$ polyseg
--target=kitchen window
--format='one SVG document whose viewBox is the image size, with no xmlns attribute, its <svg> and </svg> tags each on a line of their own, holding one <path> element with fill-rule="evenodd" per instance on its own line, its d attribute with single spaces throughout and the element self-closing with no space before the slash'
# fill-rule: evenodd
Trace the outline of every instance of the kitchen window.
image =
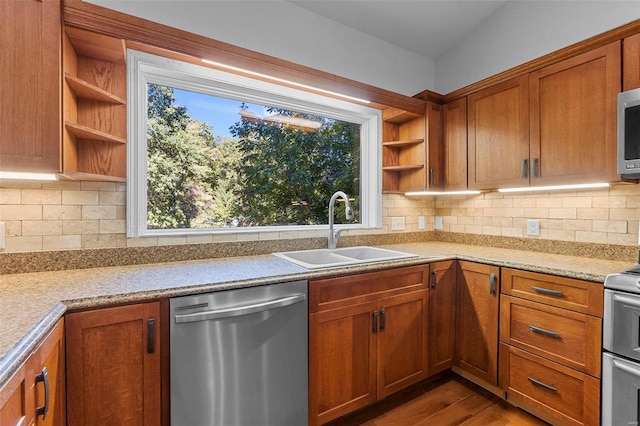
<svg viewBox="0 0 640 426">
<path fill-rule="evenodd" d="M 355 216 L 354 220 L 345 222 L 343 209 L 336 209 L 336 223 L 345 223 L 344 228 L 372 228 L 381 226 L 380 136 L 381 116 L 378 110 L 355 103 L 193 64 L 128 50 L 128 132 L 127 237 L 146 236 L 326 229 L 328 221 L 328 203 L 333 191 L 342 190 L 349 195 Z"/>
</svg>

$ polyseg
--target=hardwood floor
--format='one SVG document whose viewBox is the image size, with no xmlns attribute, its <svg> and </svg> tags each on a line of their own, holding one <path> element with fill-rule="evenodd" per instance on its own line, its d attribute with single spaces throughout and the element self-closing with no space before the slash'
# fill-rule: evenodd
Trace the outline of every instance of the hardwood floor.
<svg viewBox="0 0 640 426">
<path fill-rule="evenodd" d="M 389 397 L 375 404 L 326 424 L 325 426 L 432 426 L 461 425 L 468 426 L 528 426 L 547 425 L 547 423 L 503 401 L 496 396 L 468 381 L 454 374 L 447 374 L 435 381 L 419 384 Z"/>
</svg>

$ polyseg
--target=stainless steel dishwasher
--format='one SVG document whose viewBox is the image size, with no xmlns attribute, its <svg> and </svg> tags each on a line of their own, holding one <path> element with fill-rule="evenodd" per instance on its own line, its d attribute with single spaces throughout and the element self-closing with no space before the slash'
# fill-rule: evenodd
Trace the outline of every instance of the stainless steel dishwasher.
<svg viewBox="0 0 640 426">
<path fill-rule="evenodd" d="M 170 301 L 170 364 L 171 426 L 295 426 L 306 425 L 308 421 L 308 346 L 307 281 L 292 282 L 173 298 Z"/>
</svg>

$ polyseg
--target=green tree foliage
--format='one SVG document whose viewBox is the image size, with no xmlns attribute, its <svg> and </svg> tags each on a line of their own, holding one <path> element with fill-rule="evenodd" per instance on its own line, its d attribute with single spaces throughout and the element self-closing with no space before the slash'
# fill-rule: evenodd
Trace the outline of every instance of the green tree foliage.
<svg viewBox="0 0 640 426">
<path fill-rule="evenodd" d="M 172 88 L 149 84 L 148 98 L 148 227 L 162 229 L 327 223 L 327 205 L 332 193 L 337 190 L 342 190 L 355 197 L 354 212 L 358 218 L 359 166 L 359 125 L 272 108 L 268 112 L 314 120 L 323 123 L 316 131 L 262 120 L 239 120 L 230 128 L 233 138 L 217 137 L 206 123 L 192 119 L 185 108 L 177 105 Z M 337 209 L 338 220 L 344 220 L 344 209 Z"/>
<path fill-rule="evenodd" d="M 351 196 L 357 196 L 359 192 L 359 125 L 273 108 L 269 108 L 268 113 L 303 118 L 321 122 L 322 126 L 316 132 L 285 124 L 276 125 L 272 122 L 241 120 L 231 128 L 231 133 L 239 139 L 239 147 L 243 157 L 241 167 L 242 189 L 240 194 L 242 219 L 245 226 L 263 225 L 319 224 L 328 222 L 328 202 L 333 192 L 341 189 Z M 353 208 L 357 218 L 358 207 L 356 202 Z M 338 208 L 339 214 L 344 215 L 344 211 Z"/>
</svg>

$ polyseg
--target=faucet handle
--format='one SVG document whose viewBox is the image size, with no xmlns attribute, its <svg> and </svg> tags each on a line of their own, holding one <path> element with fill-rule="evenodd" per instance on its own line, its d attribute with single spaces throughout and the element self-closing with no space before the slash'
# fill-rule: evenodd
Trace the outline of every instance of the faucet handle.
<svg viewBox="0 0 640 426">
<path fill-rule="evenodd" d="M 353 211 L 350 205 L 347 205 L 345 214 L 347 220 L 352 220 L 354 216 Z"/>
</svg>

